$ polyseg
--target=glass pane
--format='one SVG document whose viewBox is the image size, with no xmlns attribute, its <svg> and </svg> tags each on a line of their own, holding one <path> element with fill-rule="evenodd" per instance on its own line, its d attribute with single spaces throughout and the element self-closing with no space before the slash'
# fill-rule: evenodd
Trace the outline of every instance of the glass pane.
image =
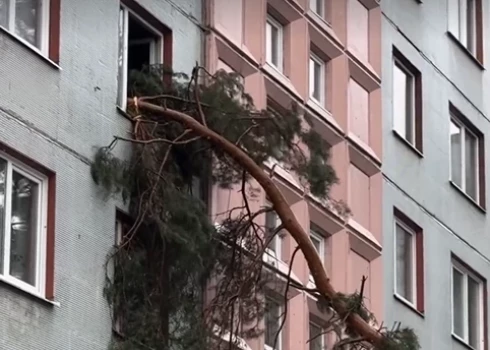
<svg viewBox="0 0 490 350">
<path fill-rule="evenodd" d="M 470 277 L 468 277 L 468 318 L 469 336 L 468 341 L 471 346 L 477 349 L 479 348 L 480 334 L 480 292 L 479 283 Z"/>
<path fill-rule="evenodd" d="M 314 65 L 314 88 L 313 93 L 316 100 L 320 101 L 322 100 L 321 91 L 321 86 L 323 77 L 321 75 L 321 65 L 317 62 L 315 60 Z"/>
<path fill-rule="evenodd" d="M 463 279 L 463 275 L 457 270 L 453 268 L 453 332 L 462 338 L 464 338 L 464 312 Z"/>
<path fill-rule="evenodd" d="M 266 213 L 265 222 L 266 240 L 270 239 L 271 236 L 274 232 L 277 226 L 277 217 L 275 213 L 276 212 L 268 212 Z M 269 244 L 268 248 L 275 252 L 277 254 L 276 248 L 276 244 L 275 240 L 277 239 L 277 236 L 273 238 Z"/>
<path fill-rule="evenodd" d="M 275 26 L 271 25 L 271 63 L 272 63 L 279 68 L 279 44 L 280 46 L 279 39 L 279 30 Z"/>
<path fill-rule="evenodd" d="M 11 238 L 10 261 L 10 275 L 32 285 L 36 284 L 37 248 L 38 218 L 37 212 L 38 208 L 39 188 L 38 184 L 28 179 L 17 172 L 13 171 L 12 180 L 12 193 Z"/>
<path fill-rule="evenodd" d="M 41 13 L 40 8 L 42 0 L 15 0 L 15 33 L 31 44 L 37 47 L 40 47 L 40 39 Z"/>
<path fill-rule="evenodd" d="M 393 99 L 394 109 L 393 113 L 394 123 L 394 128 L 398 133 L 409 141 L 412 142 L 411 136 L 411 115 L 406 113 L 410 110 L 407 98 L 410 92 L 407 88 L 409 85 L 409 80 L 405 72 L 395 63 L 393 73 Z M 408 124 L 410 128 L 406 128 Z"/>
<path fill-rule="evenodd" d="M 466 184 L 465 190 L 468 195 L 475 200 L 477 200 L 477 143 L 477 138 L 466 130 L 465 135 L 465 178 Z"/>
<path fill-rule="evenodd" d="M 414 301 L 413 284 L 413 253 L 412 249 L 413 244 L 412 241 L 413 237 L 412 234 L 397 224 L 396 227 L 396 276 L 397 280 L 396 289 L 397 293 L 399 294 L 412 303 Z"/>
<path fill-rule="evenodd" d="M 277 346 L 280 342 L 279 337 L 276 343 L 276 336 L 279 331 L 281 320 L 281 309 L 279 304 L 273 300 L 267 299 L 266 302 L 265 315 L 264 319 L 265 325 L 265 344 L 273 348 L 275 344 L 277 350 Z"/>
<path fill-rule="evenodd" d="M 8 4 L 9 0 L 0 0 L 0 26 L 7 27 L 8 23 Z"/>
<path fill-rule="evenodd" d="M 312 323 L 310 323 L 309 328 L 309 350 L 323 350 L 323 339 L 324 335 L 321 335 L 323 331 L 320 327 Z"/>
<path fill-rule="evenodd" d="M 125 21 L 125 11 L 121 8 L 119 12 L 119 24 L 118 47 L 118 86 L 119 90 L 118 97 L 118 105 L 121 106 L 123 105 L 123 100 L 127 96 L 123 96 L 124 92 L 124 83 L 125 85 L 124 78 L 126 73 L 124 67 L 125 53 L 124 55 L 125 35 L 125 31 L 124 29 L 126 24 Z"/>
<path fill-rule="evenodd" d="M 310 96 L 313 97 L 314 97 L 315 84 L 315 78 L 314 74 L 315 68 L 315 64 L 314 60 L 310 58 L 309 63 L 309 88 Z"/>
<path fill-rule="evenodd" d="M 463 0 L 464 6 L 466 6 L 466 39 L 467 41 L 466 46 L 470 52 L 474 52 L 475 48 L 475 18 L 476 16 L 474 0 Z"/>
<path fill-rule="evenodd" d="M 451 180 L 456 184 L 462 188 L 462 153 L 461 149 L 462 145 L 461 134 L 461 128 L 452 121 L 450 123 L 450 132 L 451 154 Z"/>
<path fill-rule="evenodd" d="M 3 265 L 4 259 L 4 241 L 5 219 L 5 204 L 6 184 L 7 161 L 0 159 L 0 274 L 4 273 L 3 269 L 4 269 Z"/>
</svg>

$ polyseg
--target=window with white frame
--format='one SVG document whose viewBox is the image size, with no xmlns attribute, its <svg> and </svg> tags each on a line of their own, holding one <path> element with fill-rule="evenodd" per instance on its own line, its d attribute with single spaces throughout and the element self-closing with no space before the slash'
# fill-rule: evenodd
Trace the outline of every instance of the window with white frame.
<svg viewBox="0 0 490 350">
<path fill-rule="evenodd" d="M 323 235 L 319 233 L 319 231 L 311 222 L 310 224 L 310 238 L 323 264 L 324 264 L 325 252 L 325 239 Z M 310 281 L 313 281 L 313 278 L 311 274 L 309 276 Z"/>
<path fill-rule="evenodd" d="M 324 260 L 324 255 L 325 253 L 324 248 L 325 242 L 324 238 L 321 234 L 317 232 L 318 230 L 314 228 L 310 228 L 310 238 L 315 248 L 318 253 L 323 264 Z"/>
<path fill-rule="evenodd" d="M 45 54 L 48 52 L 49 37 L 49 8 L 50 0 L 0 0 L 0 27 L 2 27 L 28 45 L 35 48 Z"/>
<path fill-rule="evenodd" d="M 265 328 L 264 333 L 264 338 L 265 350 L 282 350 L 282 334 L 281 325 L 283 316 L 283 305 L 278 301 L 270 297 L 266 297 L 265 309 L 264 316 L 264 324 Z"/>
<path fill-rule="evenodd" d="M 324 350 L 325 348 L 324 334 L 324 330 L 322 327 L 315 323 L 310 321 L 309 326 L 309 350 Z"/>
<path fill-rule="evenodd" d="M 28 292 L 43 296 L 45 289 L 46 276 L 47 204 L 48 177 L 1 153 L 0 158 L 0 264 L 0 274 L 2 279 Z"/>
<path fill-rule="evenodd" d="M 323 17 L 325 13 L 324 12 L 325 8 L 324 7 L 325 3 L 324 5 L 325 0 L 310 0 L 310 9 L 321 17 Z"/>
<path fill-rule="evenodd" d="M 282 259 L 282 238 L 281 234 L 276 232 L 277 229 L 280 225 L 280 220 L 277 215 L 275 211 L 272 210 L 265 213 L 265 236 L 266 242 L 269 241 L 267 252 L 278 259 Z M 267 207 L 272 207 L 269 203 Z"/>
<path fill-rule="evenodd" d="M 146 66 L 163 63 L 163 34 L 149 24 L 134 12 L 125 6 L 121 6 L 119 16 L 119 43 L 118 66 L 118 106 L 125 110 L 127 97 L 130 92 L 129 80 L 131 71 L 135 70 L 139 71 Z"/>
<path fill-rule="evenodd" d="M 477 21 L 476 2 L 480 0 L 448 0 L 448 8 L 449 30 L 459 41 L 465 47 L 474 54 L 476 50 L 476 25 Z"/>
<path fill-rule="evenodd" d="M 450 123 L 451 169 L 451 181 L 470 197 L 479 203 L 479 161 L 478 157 L 479 153 L 479 137 L 471 131 L 458 119 L 452 115 Z"/>
<path fill-rule="evenodd" d="M 416 233 L 409 227 L 396 218 L 395 223 L 395 272 L 396 276 L 395 281 L 395 293 L 414 306 L 416 305 L 416 290 L 417 286 L 416 279 L 416 269 L 415 265 L 416 261 Z"/>
<path fill-rule="evenodd" d="M 395 59 L 393 69 L 393 102 L 394 108 L 393 112 L 394 126 L 395 131 L 412 145 L 415 145 L 415 78 L 408 68 L 403 65 L 399 60 Z"/>
<path fill-rule="evenodd" d="M 309 88 L 310 98 L 312 99 L 324 107 L 325 95 L 325 62 L 320 58 L 314 54 L 310 54 L 309 67 Z"/>
<path fill-rule="evenodd" d="M 483 349 L 484 331 L 483 310 L 484 306 L 483 299 L 483 281 L 471 271 L 457 261 L 453 260 L 452 265 L 452 331 L 454 335 L 475 349 Z"/>
<path fill-rule="evenodd" d="M 283 71 L 283 44 L 284 40 L 283 29 L 283 25 L 272 17 L 268 15 L 266 23 L 266 61 L 271 65 L 281 72 Z"/>
</svg>

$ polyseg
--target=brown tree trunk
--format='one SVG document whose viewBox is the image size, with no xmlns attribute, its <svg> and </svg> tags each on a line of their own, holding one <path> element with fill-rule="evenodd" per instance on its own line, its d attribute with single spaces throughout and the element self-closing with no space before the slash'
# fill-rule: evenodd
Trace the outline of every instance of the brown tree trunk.
<svg viewBox="0 0 490 350">
<path fill-rule="evenodd" d="M 147 111 L 160 115 L 164 118 L 174 120 L 182 124 L 224 151 L 249 173 L 253 176 L 258 183 L 262 186 L 286 230 L 290 233 L 302 251 L 315 282 L 316 286 L 320 293 L 332 300 L 334 310 L 342 317 L 347 316 L 347 322 L 360 336 L 375 345 L 383 343 L 383 336 L 355 313 L 349 313 L 343 301 L 337 298 L 337 292 L 332 286 L 314 246 L 309 237 L 297 220 L 284 196 L 271 179 L 264 171 L 261 166 L 254 162 L 247 154 L 234 144 L 222 136 L 200 123 L 195 119 L 184 113 L 135 99 L 128 99 L 128 106 L 133 106 L 140 110 Z"/>
</svg>

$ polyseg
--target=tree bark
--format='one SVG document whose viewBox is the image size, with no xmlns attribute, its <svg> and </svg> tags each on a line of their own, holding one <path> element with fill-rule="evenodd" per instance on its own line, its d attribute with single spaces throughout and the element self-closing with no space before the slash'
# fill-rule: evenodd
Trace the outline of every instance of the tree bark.
<svg viewBox="0 0 490 350">
<path fill-rule="evenodd" d="M 320 258 L 314 246 L 309 237 L 297 220 L 284 196 L 271 179 L 264 171 L 262 167 L 253 161 L 247 154 L 234 144 L 219 134 L 210 129 L 185 113 L 141 101 L 137 99 L 128 99 L 128 106 L 133 106 L 140 110 L 145 110 L 183 124 L 190 129 L 224 151 L 253 176 L 258 183 L 262 186 L 286 230 L 290 233 L 302 251 L 315 282 L 317 288 L 321 294 L 332 300 L 332 307 L 341 317 L 345 317 L 350 327 L 354 330 L 363 338 L 374 345 L 380 345 L 383 341 L 383 335 L 371 326 L 355 313 L 349 313 L 344 302 L 337 297 L 337 293 L 330 282 Z"/>
</svg>

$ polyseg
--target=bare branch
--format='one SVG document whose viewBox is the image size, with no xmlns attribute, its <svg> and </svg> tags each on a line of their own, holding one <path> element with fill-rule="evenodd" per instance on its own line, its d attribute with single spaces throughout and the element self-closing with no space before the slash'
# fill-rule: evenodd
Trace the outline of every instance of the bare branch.
<svg viewBox="0 0 490 350">
<path fill-rule="evenodd" d="M 205 138 L 215 146 L 220 148 L 245 169 L 262 187 L 267 194 L 283 224 L 301 249 L 304 255 L 317 287 L 321 293 L 332 301 L 332 306 L 339 315 L 345 317 L 350 326 L 359 334 L 373 344 L 383 344 L 383 336 L 356 313 L 350 313 L 343 300 L 337 297 L 337 292 L 333 287 L 325 271 L 321 260 L 310 238 L 296 218 L 284 196 L 272 180 L 264 172 L 261 166 L 248 156 L 245 152 L 225 138 L 212 130 L 206 127 L 190 116 L 178 111 L 135 99 L 128 99 L 128 105 L 137 107 L 137 109 L 144 110 L 181 123 L 192 130 L 197 134 Z"/>
</svg>

